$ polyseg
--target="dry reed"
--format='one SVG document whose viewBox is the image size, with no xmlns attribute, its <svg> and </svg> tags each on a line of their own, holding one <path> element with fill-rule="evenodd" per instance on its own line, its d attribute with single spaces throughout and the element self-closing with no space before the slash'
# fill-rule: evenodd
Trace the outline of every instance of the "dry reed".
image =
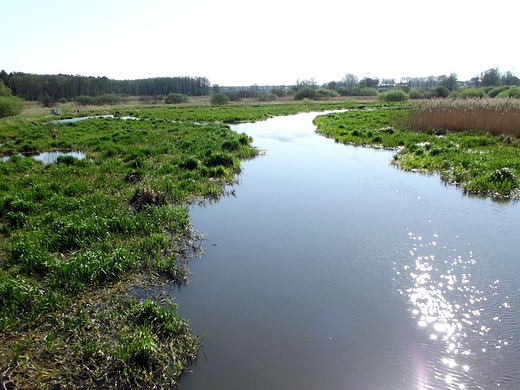
<svg viewBox="0 0 520 390">
<path fill-rule="evenodd" d="M 446 130 L 455 132 L 462 131 L 482 131 L 497 135 L 512 136 L 520 139 L 520 101 L 516 99 L 504 98 L 497 99 L 437 99 L 421 102 L 414 105 L 410 111 L 410 124 L 412 129 L 416 131 Z"/>
</svg>

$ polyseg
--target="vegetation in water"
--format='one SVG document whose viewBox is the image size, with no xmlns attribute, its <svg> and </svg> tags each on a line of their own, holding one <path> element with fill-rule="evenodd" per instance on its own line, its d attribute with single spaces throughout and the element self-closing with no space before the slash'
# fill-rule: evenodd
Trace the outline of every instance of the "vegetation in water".
<svg viewBox="0 0 520 390">
<path fill-rule="evenodd" d="M 463 101 L 460 103 L 431 101 L 421 105 L 395 104 L 369 110 L 353 110 L 343 113 L 333 113 L 315 119 L 319 133 L 333 138 L 338 142 L 349 144 L 390 148 L 397 150 L 392 163 L 405 170 L 414 170 L 429 173 L 438 173 L 444 182 L 461 187 L 465 193 L 488 195 L 497 198 L 518 198 L 520 194 L 520 144 L 518 140 L 518 104 L 510 101 L 478 102 Z M 425 128 L 417 127 L 418 122 L 426 124 Z M 472 123 L 463 129 L 459 126 L 468 123 Z M 495 122 L 498 127 L 488 127 Z M 448 115 L 442 116 L 445 109 Z M 443 122 L 434 122 L 440 118 Z"/>
</svg>

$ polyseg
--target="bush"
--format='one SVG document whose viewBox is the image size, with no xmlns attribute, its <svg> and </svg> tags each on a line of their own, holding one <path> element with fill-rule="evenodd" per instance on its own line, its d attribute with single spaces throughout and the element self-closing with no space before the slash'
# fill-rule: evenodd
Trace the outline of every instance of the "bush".
<svg viewBox="0 0 520 390">
<path fill-rule="evenodd" d="M 92 97 L 83 95 L 79 95 L 75 100 L 76 103 L 83 106 L 90 105 L 94 104 L 93 99 Z"/>
<path fill-rule="evenodd" d="M 113 93 L 109 93 L 96 97 L 94 100 L 94 104 L 101 105 L 113 105 L 118 104 L 121 100 L 119 96 Z"/>
<path fill-rule="evenodd" d="M 424 91 L 420 89 L 416 88 L 412 88 L 409 92 L 409 98 L 412 99 L 421 99 L 426 97 L 426 95 Z"/>
<path fill-rule="evenodd" d="M 278 99 L 278 95 L 274 93 L 268 93 L 265 97 L 267 101 L 274 101 Z"/>
<path fill-rule="evenodd" d="M 390 102 L 405 101 L 409 99 L 409 97 L 407 93 L 400 89 L 393 89 L 384 92 L 379 95 L 378 98 L 382 101 L 386 102 Z"/>
<path fill-rule="evenodd" d="M 13 96 L 0 96 L 0 118 L 18 115 L 23 111 L 25 105 L 23 100 L 17 97 Z"/>
<path fill-rule="evenodd" d="M 321 88 L 316 91 L 316 94 L 319 99 L 327 99 L 331 97 L 335 97 L 339 96 L 338 92 L 335 91 L 330 89 Z"/>
<path fill-rule="evenodd" d="M 487 97 L 487 95 L 484 90 L 485 89 L 479 88 L 466 88 L 462 90 L 457 92 L 455 92 L 450 94 L 449 97 L 460 98 L 464 99 L 473 98 L 483 98 Z"/>
<path fill-rule="evenodd" d="M 372 87 L 362 87 L 364 88 L 359 88 L 358 96 L 377 96 L 378 94 L 378 90 Z"/>
<path fill-rule="evenodd" d="M 228 104 L 230 99 L 229 98 L 226 94 L 222 93 L 218 92 L 220 93 L 213 94 L 211 97 L 210 102 L 213 105 L 223 105 Z"/>
<path fill-rule="evenodd" d="M 451 91 L 447 88 L 443 86 L 437 86 L 431 91 L 431 95 L 432 97 L 441 98 L 445 98 L 449 96 L 450 92 Z"/>
<path fill-rule="evenodd" d="M 178 104 L 187 103 L 188 101 L 188 96 L 180 93 L 171 93 L 165 97 L 164 102 L 167 104 Z"/>
<path fill-rule="evenodd" d="M 503 86 L 499 87 L 495 87 L 488 91 L 487 94 L 489 97 L 493 98 L 503 91 L 507 90 L 511 87 L 509 86 Z"/>
<path fill-rule="evenodd" d="M 8 97 L 12 95 L 12 92 L 10 88 L 5 85 L 1 79 L 0 80 L 0 96 L 6 96 Z"/>
<path fill-rule="evenodd" d="M 505 90 L 496 95 L 497 98 L 520 98 L 520 87 L 514 87 L 507 90 Z"/>
<path fill-rule="evenodd" d="M 312 99 L 315 99 L 317 95 L 317 91 L 311 88 L 303 88 L 295 93 L 294 96 L 294 100 Z"/>
</svg>

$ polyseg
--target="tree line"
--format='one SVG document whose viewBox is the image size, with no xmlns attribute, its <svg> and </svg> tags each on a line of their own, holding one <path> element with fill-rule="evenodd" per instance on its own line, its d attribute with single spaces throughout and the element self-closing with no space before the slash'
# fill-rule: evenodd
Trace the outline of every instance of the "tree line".
<svg viewBox="0 0 520 390">
<path fill-rule="evenodd" d="M 203 77 L 161 77 L 131 80 L 115 80 L 104 77 L 99 77 L 61 74 L 55 75 L 41 75 L 18 72 L 7 73 L 3 69 L 0 73 L 0 80 L 11 90 L 12 94 L 26 100 L 41 100 L 45 97 L 49 97 L 54 100 L 64 99 L 73 100 L 81 96 L 95 97 L 107 94 L 146 96 L 167 95 L 171 93 L 180 93 L 190 96 L 205 96 L 210 94 L 211 85 L 208 79 Z"/>
</svg>

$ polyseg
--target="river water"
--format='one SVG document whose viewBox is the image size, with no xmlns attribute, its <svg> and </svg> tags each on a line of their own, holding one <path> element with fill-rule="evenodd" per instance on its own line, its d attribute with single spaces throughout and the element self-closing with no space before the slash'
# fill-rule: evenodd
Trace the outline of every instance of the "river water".
<svg viewBox="0 0 520 390">
<path fill-rule="evenodd" d="M 254 136 L 254 145 L 266 151 L 265 155 L 244 163 L 239 185 L 235 187 L 235 196 L 226 197 L 215 204 L 191 209 L 194 228 L 206 236 L 202 258 L 190 260 L 190 284 L 172 293 L 196 333 L 205 336 L 197 364 L 181 378 L 179 389 L 520 389 L 520 247 L 520 205 L 513 203 L 501 203 L 482 198 L 464 196 L 458 188 L 444 186 L 436 176 L 403 172 L 389 165 L 394 152 L 342 145 L 316 134 L 312 122 L 316 112 L 233 126 L 234 130 Z"/>
</svg>

